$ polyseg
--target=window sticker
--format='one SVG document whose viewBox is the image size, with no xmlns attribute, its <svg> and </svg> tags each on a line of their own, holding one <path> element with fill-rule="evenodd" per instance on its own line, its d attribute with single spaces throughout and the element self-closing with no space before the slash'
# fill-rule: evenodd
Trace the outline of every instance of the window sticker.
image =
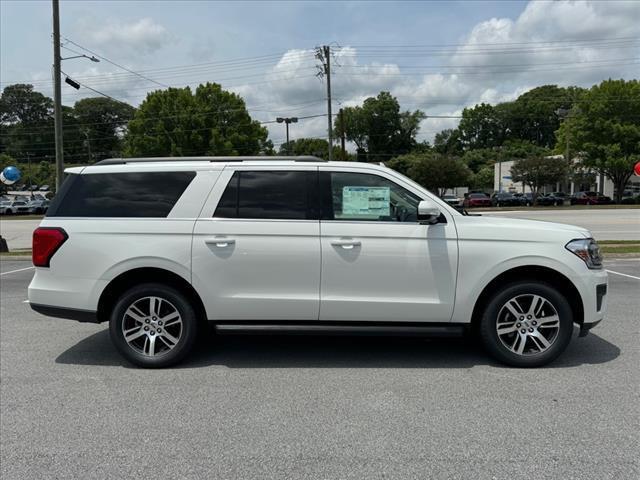
<svg viewBox="0 0 640 480">
<path fill-rule="evenodd" d="M 342 215 L 360 215 L 373 216 L 377 217 L 390 215 L 390 187 L 345 186 L 344 185 L 342 195 Z"/>
</svg>

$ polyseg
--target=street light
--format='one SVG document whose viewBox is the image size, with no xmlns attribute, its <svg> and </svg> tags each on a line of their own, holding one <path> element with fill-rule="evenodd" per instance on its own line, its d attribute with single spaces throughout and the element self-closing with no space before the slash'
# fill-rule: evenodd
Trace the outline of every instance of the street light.
<svg viewBox="0 0 640 480">
<path fill-rule="evenodd" d="M 92 61 L 97 63 L 101 61 L 100 60 L 94 56 L 88 56 L 83 54 L 81 55 L 72 56 L 70 57 L 60 58 L 61 62 L 63 60 L 67 60 L 79 58 L 86 58 Z"/>
<path fill-rule="evenodd" d="M 277 123 L 285 123 L 286 127 L 286 136 L 287 154 L 290 154 L 289 133 L 289 124 L 292 123 L 297 123 L 299 118 L 295 117 L 277 117 L 276 119 Z"/>
</svg>

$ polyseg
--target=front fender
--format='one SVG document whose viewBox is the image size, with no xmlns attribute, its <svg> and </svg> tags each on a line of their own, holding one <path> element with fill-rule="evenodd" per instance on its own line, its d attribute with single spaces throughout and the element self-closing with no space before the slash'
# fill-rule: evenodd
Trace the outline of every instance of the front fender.
<svg viewBox="0 0 640 480">
<path fill-rule="evenodd" d="M 569 252 L 565 252 L 569 255 L 562 255 L 562 261 L 548 256 L 532 254 L 524 254 L 502 260 L 488 268 L 483 262 L 482 268 L 472 267 L 466 267 L 461 259 L 456 295 L 456 301 L 451 321 L 459 323 L 470 323 L 474 308 L 482 292 L 489 283 L 502 274 L 516 268 L 523 267 L 543 267 L 556 271 L 569 279 L 577 289 L 582 297 L 583 283 L 581 276 L 582 270 L 588 270 L 582 261 Z"/>
</svg>

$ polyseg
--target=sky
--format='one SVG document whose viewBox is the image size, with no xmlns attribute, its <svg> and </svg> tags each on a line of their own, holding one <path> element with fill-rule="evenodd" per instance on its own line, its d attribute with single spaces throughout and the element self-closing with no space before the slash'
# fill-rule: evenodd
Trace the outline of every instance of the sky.
<svg viewBox="0 0 640 480">
<path fill-rule="evenodd" d="M 87 87 L 138 106 L 148 92 L 168 86 L 181 87 L 212 81 L 243 96 L 252 117 L 265 123 L 279 116 L 312 116 L 326 113 L 326 84 L 318 76 L 314 48 L 323 44 L 332 46 L 332 90 L 334 114 L 340 107 L 356 105 L 385 89 L 397 97 L 403 110 L 420 109 L 427 114 L 417 139 L 431 141 L 439 130 L 454 127 L 463 108 L 482 102 L 495 103 L 511 100 L 529 89 L 546 84 L 589 86 L 608 78 L 638 79 L 640 70 L 640 1 L 581 1 L 559 2 L 534 1 L 366 2 L 292 2 L 86 1 L 61 1 L 60 10 L 63 57 L 92 52 L 148 78 L 142 78 L 104 60 L 97 64 L 83 58 L 63 61 L 62 71 L 87 86 L 77 90 L 63 83 L 63 103 L 70 105 L 82 98 L 98 95 Z M 36 90 L 52 96 L 51 1 L 0 1 L 0 85 L 31 82 Z M 319 116 L 291 125 L 291 137 L 326 137 L 326 117 Z M 276 147 L 284 141 L 284 125 L 266 124 Z"/>
</svg>

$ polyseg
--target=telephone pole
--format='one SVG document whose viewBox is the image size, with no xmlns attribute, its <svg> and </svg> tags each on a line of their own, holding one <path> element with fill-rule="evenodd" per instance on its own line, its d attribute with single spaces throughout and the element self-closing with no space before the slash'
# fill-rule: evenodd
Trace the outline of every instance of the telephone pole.
<svg viewBox="0 0 640 480">
<path fill-rule="evenodd" d="M 59 0 L 52 0 L 53 18 L 53 53 L 54 61 L 53 65 L 54 87 L 54 126 L 55 130 L 56 176 L 55 185 L 57 193 L 62 185 L 64 170 L 63 147 L 62 118 L 61 91 L 61 65 L 60 42 L 59 11 Z"/>
<path fill-rule="evenodd" d="M 321 61 L 322 65 L 318 74 L 318 76 L 322 77 L 326 76 L 327 82 L 327 103 L 328 125 L 328 137 L 329 149 L 328 158 L 330 162 L 333 158 L 333 153 L 332 148 L 333 144 L 332 121 L 332 110 L 331 87 L 331 67 L 330 63 L 331 51 L 330 45 L 316 48 L 316 57 Z"/>
<path fill-rule="evenodd" d="M 340 107 L 339 114 L 340 131 L 341 151 L 342 156 L 341 160 L 344 161 L 346 160 L 345 137 L 345 130 L 344 126 L 343 109 L 341 108 Z"/>
</svg>

